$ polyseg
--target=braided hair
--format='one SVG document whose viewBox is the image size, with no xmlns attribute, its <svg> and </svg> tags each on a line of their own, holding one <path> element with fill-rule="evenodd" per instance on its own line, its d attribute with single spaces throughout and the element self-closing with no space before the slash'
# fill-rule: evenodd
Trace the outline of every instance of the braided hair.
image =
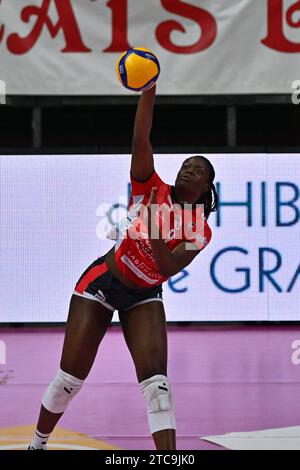
<svg viewBox="0 0 300 470">
<path fill-rule="evenodd" d="M 209 189 L 204 193 L 203 193 L 197 201 L 196 204 L 204 204 L 204 215 L 207 220 L 211 212 L 217 211 L 219 203 L 218 196 L 215 186 L 213 182 L 215 177 L 215 171 L 210 161 L 205 157 L 200 155 L 196 155 L 189 158 L 199 158 L 205 161 L 208 168 L 209 174 L 209 183 L 208 181 Z"/>
</svg>

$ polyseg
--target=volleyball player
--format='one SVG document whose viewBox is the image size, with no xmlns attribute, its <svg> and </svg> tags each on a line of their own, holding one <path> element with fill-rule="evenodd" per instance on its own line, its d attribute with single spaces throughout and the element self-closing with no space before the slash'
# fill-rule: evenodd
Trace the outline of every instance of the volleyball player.
<svg viewBox="0 0 300 470">
<path fill-rule="evenodd" d="M 134 362 L 138 383 L 146 401 L 150 431 L 157 449 L 176 449 L 175 431 L 176 427 L 171 387 L 167 375 L 167 341 L 165 312 L 162 297 L 162 283 L 186 267 L 210 241 L 211 231 L 207 222 L 210 212 L 217 210 L 218 198 L 213 181 L 215 174 L 212 164 L 204 156 L 194 156 L 186 159 L 180 169 L 174 186 L 164 183 L 155 171 L 150 137 L 156 86 L 141 93 L 135 117 L 130 175 L 132 190 L 128 217 L 114 229 L 116 243 L 107 253 L 93 262 L 80 277 L 71 298 L 60 367 L 44 394 L 36 430 L 29 450 L 46 449 L 49 436 L 71 400 L 80 390 L 93 365 L 98 348 L 110 324 L 114 311 L 118 310 L 120 321 L 126 342 Z M 189 228 L 197 227 L 190 238 L 184 234 L 177 237 L 179 229 L 175 227 L 179 215 L 183 221 L 186 215 Z M 169 216 L 169 230 L 164 229 L 164 223 L 151 208 L 154 204 L 164 208 L 163 217 Z M 141 211 L 148 216 L 141 219 Z M 198 205 L 204 210 L 199 214 Z M 150 236 L 145 236 L 145 227 Z"/>
</svg>

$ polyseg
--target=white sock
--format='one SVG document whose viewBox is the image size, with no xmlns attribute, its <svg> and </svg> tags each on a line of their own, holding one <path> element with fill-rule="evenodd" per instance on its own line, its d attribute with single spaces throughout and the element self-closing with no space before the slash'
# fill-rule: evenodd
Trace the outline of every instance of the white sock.
<svg viewBox="0 0 300 470">
<path fill-rule="evenodd" d="M 36 428 L 35 433 L 33 439 L 30 445 L 30 447 L 32 447 L 35 449 L 45 449 L 46 447 L 47 442 L 50 436 L 50 434 L 44 434 L 39 431 Z"/>
</svg>

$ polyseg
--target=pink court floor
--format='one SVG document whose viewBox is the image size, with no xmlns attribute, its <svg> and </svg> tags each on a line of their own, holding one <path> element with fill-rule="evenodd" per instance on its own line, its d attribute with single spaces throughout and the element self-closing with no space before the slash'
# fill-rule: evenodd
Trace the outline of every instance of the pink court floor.
<svg viewBox="0 0 300 470">
<path fill-rule="evenodd" d="M 200 439 L 204 436 L 300 425 L 300 402 L 299 397 L 300 375 L 300 341 L 300 327 L 296 325 L 254 326 L 229 326 L 173 327 L 168 328 L 169 348 L 169 369 L 168 374 L 173 390 L 177 422 L 178 449 L 225 449 Z M 138 386 L 132 362 L 119 327 L 115 326 L 109 330 L 100 347 L 95 364 L 79 395 L 72 402 L 58 426 L 123 449 L 155 449 L 148 429 L 145 403 Z M 16 427 L 33 425 L 36 421 L 43 392 L 58 368 L 63 338 L 63 328 L 0 328 L 0 339 L 6 350 L 6 364 L 0 364 L 0 431 Z"/>
</svg>

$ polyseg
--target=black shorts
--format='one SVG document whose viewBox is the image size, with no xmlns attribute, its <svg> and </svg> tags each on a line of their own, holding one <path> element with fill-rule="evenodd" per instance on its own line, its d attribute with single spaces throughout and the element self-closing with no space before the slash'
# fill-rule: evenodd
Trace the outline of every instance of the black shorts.
<svg viewBox="0 0 300 470">
<path fill-rule="evenodd" d="M 93 262 L 85 271 L 77 282 L 73 294 L 83 297 L 94 300 L 99 302 L 111 311 L 118 310 L 128 310 L 134 306 L 153 301 L 158 301 L 162 302 L 162 285 L 157 286 L 150 288 L 132 289 L 127 287 L 109 271 L 105 261 L 105 257 L 103 255 Z"/>
</svg>

